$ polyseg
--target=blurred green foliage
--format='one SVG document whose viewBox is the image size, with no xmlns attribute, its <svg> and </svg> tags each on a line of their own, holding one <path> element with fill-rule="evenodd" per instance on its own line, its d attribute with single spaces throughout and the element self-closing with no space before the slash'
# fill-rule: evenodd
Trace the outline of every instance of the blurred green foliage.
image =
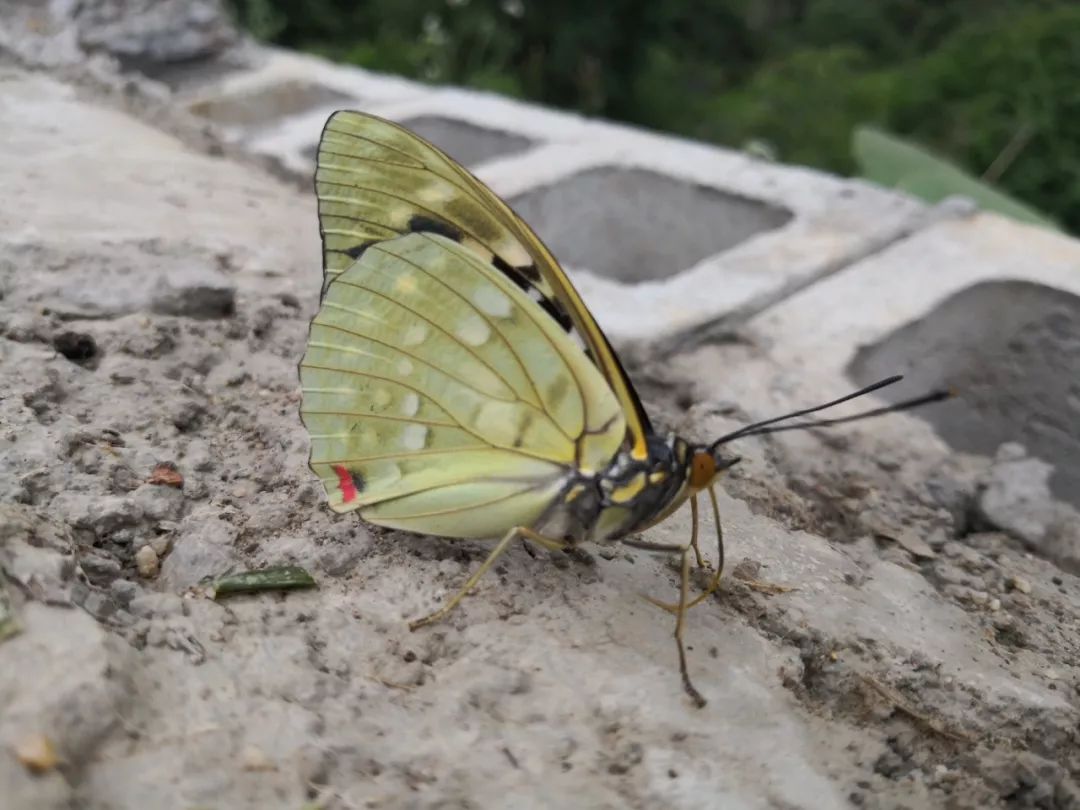
<svg viewBox="0 0 1080 810">
<path fill-rule="evenodd" d="M 608 0 L 598 4 L 549 0 L 232 0 L 241 22 L 262 39 L 367 67 L 433 82 L 466 85 L 737 147 L 751 142 L 785 160 L 845 173 L 859 170 L 850 143 L 856 128 L 866 123 L 923 144 L 954 162 L 956 167 L 1045 212 L 1072 231 L 1080 233 L 1080 5 L 1074 0 Z M 939 193 L 952 175 L 941 175 L 931 183 Z"/>
</svg>

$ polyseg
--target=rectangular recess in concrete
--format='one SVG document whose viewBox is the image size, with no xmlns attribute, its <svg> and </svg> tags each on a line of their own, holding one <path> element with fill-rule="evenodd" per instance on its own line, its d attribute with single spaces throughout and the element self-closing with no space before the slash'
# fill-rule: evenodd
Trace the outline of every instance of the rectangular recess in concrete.
<svg viewBox="0 0 1080 810">
<path fill-rule="evenodd" d="M 941 221 L 767 310 L 749 323 L 748 332 L 782 368 L 798 369 L 798 376 L 813 388 L 815 402 L 891 374 L 905 374 L 904 383 L 882 392 L 883 397 L 905 398 L 935 387 L 956 387 L 957 398 L 911 413 L 929 422 L 946 443 L 958 450 L 990 454 L 1003 441 L 1018 441 L 1060 469 L 1052 483 L 1059 494 L 1077 503 L 1080 406 L 1080 243 L 1060 234 L 990 214 L 977 214 L 967 219 Z M 893 422 L 882 419 L 866 429 L 883 434 Z"/>
<path fill-rule="evenodd" d="M 679 345 L 688 338 L 748 312 L 757 311 L 906 232 L 926 207 L 912 199 L 864 183 L 758 160 L 743 154 L 603 124 L 582 131 L 577 143 L 547 143 L 519 156 L 494 161 L 476 172 L 546 239 L 613 341 Z"/>
<path fill-rule="evenodd" d="M 525 151 L 534 144 L 531 139 L 508 132 L 475 125 L 468 122 L 440 116 L 420 116 L 399 121 L 402 125 L 434 144 L 463 165 L 474 166 L 502 157 Z"/>
<path fill-rule="evenodd" d="M 262 86 L 242 89 L 192 102 L 188 110 L 199 116 L 228 127 L 258 128 L 319 107 L 336 104 L 355 103 L 355 99 L 341 92 L 317 83 L 298 79 L 288 79 Z"/>
<path fill-rule="evenodd" d="M 580 172 L 552 185 L 542 187 L 508 200 L 513 208 L 563 261 L 630 285 L 670 277 L 711 256 L 729 250 L 749 238 L 785 225 L 791 218 L 790 211 L 756 200 L 742 197 L 638 168 L 602 167 Z"/>
<path fill-rule="evenodd" d="M 859 348 L 846 371 L 861 386 L 891 374 L 904 373 L 911 390 L 929 390 L 946 384 L 958 392 L 958 399 L 921 410 L 916 414 L 930 422 L 950 447 L 992 457 L 1001 443 L 1021 442 L 1031 454 L 1055 465 L 1051 486 L 1058 496 L 1080 507 L 1080 296 L 1056 287 L 1019 280 L 995 280 L 975 284 L 945 298 L 921 318 L 893 330 L 873 344 Z M 886 389 L 881 396 L 896 402 L 903 396 Z"/>
</svg>

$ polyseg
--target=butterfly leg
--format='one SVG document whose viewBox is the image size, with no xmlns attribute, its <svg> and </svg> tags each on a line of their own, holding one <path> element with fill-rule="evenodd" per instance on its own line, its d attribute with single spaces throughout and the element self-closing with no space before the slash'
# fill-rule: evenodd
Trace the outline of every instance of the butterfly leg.
<svg viewBox="0 0 1080 810">
<path fill-rule="evenodd" d="M 543 536 L 526 527 L 514 527 L 502 538 L 479 567 L 470 577 L 458 593 L 439 609 L 428 615 L 409 623 L 409 628 L 413 631 L 443 619 L 473 588 L 516 538 L 522 537 L 531 540 L 544 547 L 553 550 L 565 548 L 567 544 Z"/>
<path fill-rule="evenodd" d="M 680 554 L 680 585 L 679 600 L 677 604 L 670 605 L 644 594 L 640 595 L 649 602 L 675 614 L 677 618 L 674 636 L 676 641 L 680 673 L 685 690 L 698 708 L 705 706 L 706 701 L 694 686 L 689 676 L 683 639 L 685 616 L 689 608 L 702 600 L 704 595 L 689 601 L 689 584 L 691 564 L 690 553 L 693 547 L 689 544 L 684 546 L 668 544 L 650 543 L 646 541 L 622 539 L 622 543 L 631 547 L 651 551 L 660 551 Z"/>
<path fill-rule="evenodd" d="M 724 555 L 723 534 L 718 505 L 714 490 L 710 486 L 709 491 L 717 534 L 717 542 L 718 554 L 717 567 L 703 591 L 686 605 L 687 610 L 696 606 L 709 597 L 718 589 L 724 567 Z M 698 530 L 699 518 L 696 495 L 691 499 L 692 531 L 690 546 L 696 554 L 698 567 L 711 568 L 708 564 L 702 564 L 700 552 L 698 546 Z M 660 608 L 677 615 L 681 609 L 680 604 L 673 604 L 661 601 L 646 595 L 642 595 L 646 600 Z"/>
<path fill-rule="evenodd" d="M 707 701 L 694 686 L 690 678 L 687 665 L 683 634 L 685 616 L 688 609 L 688 598 L 690 565 L 689 548 L 684 548 L 681 554 L 681 573 L 679 607 L 674 635 L 677 647 L 679 662 L 680 673 L 685 691 L 694 702 L 697 708 L 705 707 Z"/>
<path fill-rule="evenodd" d="M 700 595 L 696 597 L 688 607 L 693 607 L 710 596 L 718 589 L 723 572 L 725 560 L 722 524 L 717 500 L 714 489 L 711 485 L 708 490 L 712 508 L 717 537 L 717 567 L 707 586 Z"/>
<path fill-rule="evenodd" d="M 698 538 L 699 514 L 698 509 L 697 494 L 695 493 L 690 499 L 692 522 L 692 532 L 690 544 L 694 552 L 697 568 L 709 568 L 708 563 L 704 560 L 699 547 Z"/>
</svg>

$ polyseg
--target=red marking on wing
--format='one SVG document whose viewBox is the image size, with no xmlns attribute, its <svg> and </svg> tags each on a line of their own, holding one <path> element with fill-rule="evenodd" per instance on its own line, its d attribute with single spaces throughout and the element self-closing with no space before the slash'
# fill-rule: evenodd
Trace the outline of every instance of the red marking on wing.
<svg viewBox="0 0 1080 810">
<path fill-rule="evenodd" d="M 357 491 L 351 474 L 344 466 L 336 465 L 332 468 L 338 476 L 340 489 L 341 489 L 344 503 L 349 503 L 357 497 Z"/>
</svg>

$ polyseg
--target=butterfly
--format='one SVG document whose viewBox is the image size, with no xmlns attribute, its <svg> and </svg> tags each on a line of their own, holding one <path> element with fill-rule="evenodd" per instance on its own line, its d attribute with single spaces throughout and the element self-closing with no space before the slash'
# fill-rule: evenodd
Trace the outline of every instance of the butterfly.
<svg viewBox="0 0 1080 810">
<path fill-rule="evenodd" d="M 311 438 L 310 466 L 325 487 L 330 508 L 338 512 L 356 511 L 368 523 L 424 534 L 497 541 L 482 564 L 440 609 L 409 624 L 413 630 L 445 617 L 514 541 L 522 538 L 549 550 L 566 550 L 579 544 L 620 542 L 635 548 L 678 555 L 681 577 L 677 603 L 653 602 L 677 615 L 675 638 L 683 687 L 697 705 L 706 703 L 689 678 L 683 636 L 685 612 L 717 590 L 723 568 L 723 537 L 715 490 L 717 477 L 739 460 L 723 448 L 734 439 L 785 429 L 843 422 L 852 418 L 781 424 L 894 382 L 895 377 L 830 403 L 743 427 L 706 445 L 656 431 L 616 353 L 561 267 L 534 232 L 488 187 L 436 147 L 399 125 L 358 111 L 337 111 L 327 121 L 318 146 L 315 179 L 324 268 L 323 295 L 300 366 L 302 390 L 301 416 Z M 699 496 L 709 498 L 717 531 L 718 561 L 700 595 L 689 596 L 691 564 L 708 568 L 698 544 Z M 686 544 L 660 544 L 641 540 L 638 533 L 663 520 L 688 501 L 692 512 L 692 536 Z M 901 409 L 942 397 L 934 394 L 869 413 Z"/>
</svg>

